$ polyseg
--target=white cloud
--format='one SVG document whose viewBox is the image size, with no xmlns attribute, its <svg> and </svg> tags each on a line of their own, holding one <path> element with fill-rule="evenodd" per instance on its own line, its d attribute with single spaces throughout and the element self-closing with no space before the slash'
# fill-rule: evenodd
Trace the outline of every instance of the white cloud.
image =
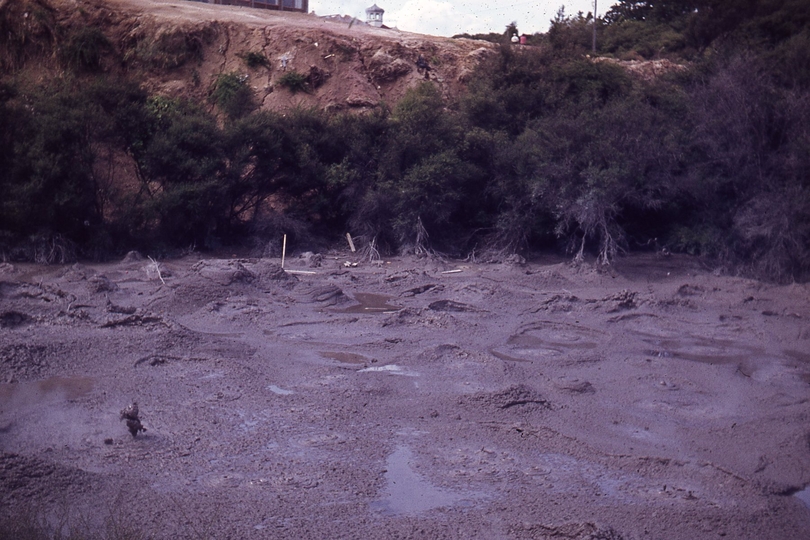
<svg viewBox="0 0 810 540">
<path fill-rule="evenodd" d="M 463 33 L 501 33 L 509 23 L 516 21 L 519 31 L 527 33 L 545 32 L 560 7 L 564 6 L 566 15 L 575 15 L 580 11 L 587 13 L 593 11 L 593 0 L 508 0 L 506 4 L 487 0 L 403 0 L 390 1 L 382 0 L 310 0 L 310 9 L 321 15 L 337 14 L 354 16 L 365 21 L 365 9 L 375 3 L 385 10 L 384 23 L 404 31 L 447 36 Z M 613 2 L 604 0 L 598 3 L 598 14 L 603 15 Z"/>
</svg>

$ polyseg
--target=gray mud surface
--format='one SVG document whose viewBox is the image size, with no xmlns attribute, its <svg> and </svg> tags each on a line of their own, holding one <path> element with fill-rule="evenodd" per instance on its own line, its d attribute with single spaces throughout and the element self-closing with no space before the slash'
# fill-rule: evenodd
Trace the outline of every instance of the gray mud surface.
<svg viewBox="0 0 810 540">
<path fill-rule="evenodd" d="M 404 258 L 346 268 L 344 253 L 321 257 L 286 260 L 284 272 L 275 259 L 187 259 L 153 262 L 130 257 L 116 264 L 49 267 L 2 264 L 0 272 L 0 518 L 31 511 L 45 517 L 70 513 L 102 524 L 117 515 L 156 538 L 314 538 L 703 539 L 810 539 L 810 425 L 810 286 L 777 286 L 711 273 L 693 259 L 647 255 L 621 259 L 608 273 L 563 262 L 510 265 Z M 131 437 L 118 411 L 137 400 L 145 432 Z"/>
</svg>

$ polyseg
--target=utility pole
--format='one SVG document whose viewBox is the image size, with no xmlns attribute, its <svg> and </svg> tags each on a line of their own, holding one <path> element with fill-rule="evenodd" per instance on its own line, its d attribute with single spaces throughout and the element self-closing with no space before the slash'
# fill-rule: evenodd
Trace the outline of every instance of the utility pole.
<svg viewBox="0 0 810 540">
<path fill-rule="evenodd" d="M 592 24 L 593 24 L 592 45 L 592 51 L 595 55 L 596 51 L 597 27 L 597 0 L 594 0 L 594 8 Z"/>
</svg>

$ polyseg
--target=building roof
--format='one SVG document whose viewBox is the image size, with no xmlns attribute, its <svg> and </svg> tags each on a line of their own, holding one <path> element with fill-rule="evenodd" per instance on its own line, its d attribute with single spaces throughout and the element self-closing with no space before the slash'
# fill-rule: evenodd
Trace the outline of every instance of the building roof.
<svg viewBox="0 0 810 540">
<path fill-rule="evenodd" d="M 370 13 L 375 12 L 384 13 L 385 10 L 376 5 L 376 3 L 370 7 L 366 9 L 366 13 Z"/>
</svg>

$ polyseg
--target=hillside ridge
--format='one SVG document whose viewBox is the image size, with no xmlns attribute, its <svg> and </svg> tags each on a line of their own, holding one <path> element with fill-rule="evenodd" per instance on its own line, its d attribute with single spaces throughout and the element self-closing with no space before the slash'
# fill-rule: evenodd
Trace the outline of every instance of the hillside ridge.
<svg viewBox="0 0 810 540">
<path fill-rule="evenodd" d="M 415 66 L 420 54 L 430 63 L 429 77 L 445 97 L 452 98 L 460 94 L 473 69 L 495 46 L 490 43 L 465 39 L 453 39 L 329 21 L 314 15 L 199 3 L 183 0 L 6 0 L 0 2 L 9 31 L 2 66 L 37 80 L 60 75 L 59 64 L 54 61 L 72 39 L 91 28 L 99 30 L 107 40 L 98 69 L 110 73 L 121 72 L 138 81 L 151 93 L 204 101 L 219 74 L 234 73 L 247 78 L 259 108 L 273 110 L 314 107 L 327 110 L 366 109 L 382 103 L 394 104 L 409 89 L 425 79 L 424 71 Z M 293 70 L 313 80 L 308 92 L 291 92 L 279 86 L 279 79 Z"/>
</svg>

